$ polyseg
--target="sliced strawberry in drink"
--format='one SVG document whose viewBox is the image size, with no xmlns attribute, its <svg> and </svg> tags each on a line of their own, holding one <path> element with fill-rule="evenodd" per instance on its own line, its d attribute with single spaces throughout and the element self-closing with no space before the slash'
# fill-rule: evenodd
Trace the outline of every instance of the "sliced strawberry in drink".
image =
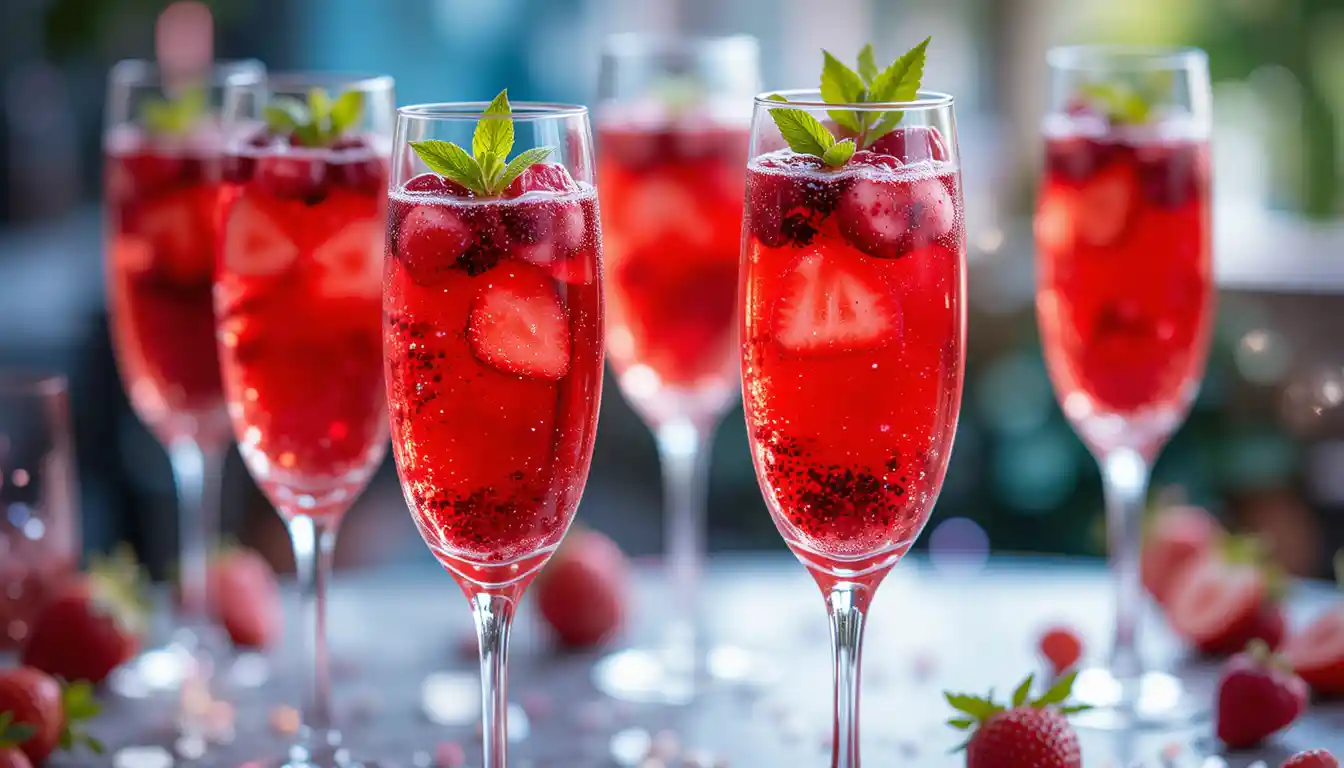
<svg viewBox="0 0 1344 768">
<path fill-rule="evenodd" d="M 256 276 L 275 275 L 289 268 L 297 258 L 299 250 L 295 243 L 271 216 L 247 196 L 237 200 L 227 215 L 223 259 L 225 268 L 235 274 Z"/>
<path fill-rule="evenodd" d="M 923 161 L 946 161 L 951 158 L 947 143 L 936 127 L 928 126 L 897 127 L 873 143 L 870 148 L 872 152 L 892 156 L 908 164 Z"/>
<path fill-rule="evenodd" d="M 495 271 L 473 304 L 468 323 L 467 335 L 474 355 L 483 362 L 503 372 L 533 378 L 557 380 L 565 376 L 570 366 L 570 334 L 567 314 L 556 292 L 553 280 L 548 274 L 532 266 L 508 261 L 506 266 Z"/>
<path fill-rule="evenodd" d="M 1033 223 L 1033 227 L 1037 244 L 1045 254 L 1059 257 L 1069 253 L 1074 244 L 1075 232 L 1073 190 L 1054 184 L 1047 184 L 1039 194 L 1037 208 Z"/>
<path fill-rule="evenodd" d="M 855 260 L 827 259 L 816 252 L 802 258 L 788 279 L 788 286 L 778 306 L 776 317 L 776 332 L 779 342 L 786 348 L 796 352 L 812 354 L 853 351 L 884 346 L 900 331 L 900 309 L 876 266 Z"/>
<path fill-rule="evenodd" d="M 134 218 L 133 227 L 136 232 L 148 240 L 154 252 L 154 267 L 176 282 L 191 284 L 210 280 L 213 269 L 212 246 L 213 228 L 188 195 L 177 194 L 152 201 L 139 209 Z"/>
<path fill-rule="evenodd" d="M 1300 677 L 1304 679 L 1317 694 L 1324 696 L 1344 696 L 1344 604 L 1337 604 L 1330 610 L 1316 619 L 1301 632 L 1288 640 L 1283 649 L 1283 654 Z"/>
<path fill-rule="evenodd" d="M 147 272 L 152 268 L 154 259 L 153 248 L 149 241 L 142 237 L 128 234 L 120 234 L 113 237 L 113 256 L 112 260 L 117 270 L 129 274 L 142 274 Z"/>
<path fill-rule="evenodd" d="M 429 287 L 445 280 L 457 266 L 457 261 L 467 253 L 475 237 L 473 230 L 456 212 L 444 205 L 423 205 L 412 208 L 402 221 L 396 236 L 397 255 L 415 283 Z"/>
<path fill-rule="evenodd" d="M 559 194 L 565 194 L 579 190 L 578 186 L 571 177 L 568 171 L 562 165 L 550 163 L 539 163 L 529 167 L 512 182 L 502 195 L 507 199 L 516 198 L 528 192 L 547 192 Z"/>
<path fill-rule="evenodd" d="M 314 261 L 322 267 L 319 288 L 325 296 L 378 297 L 381 292 L 382 258 L 385 229 L 378 222 L 365 220 L 348 225 L 312 252 Z"/>
<path fill-rule="evenodd" d="M 1083 243 L 1097 247 L 1109 246 L 1117 242 L 1125 233 L 1136 206 L 1137 183 L 1132 165 L 1117 163 L 1092 176 L 1079 187 L 1073 199 L 1074 232 Z"/>
<path fill-rule="evenodd" d="M 955 205 L 946 187 L 937 179 L 927 178 L 909 182 L 859 177 L 840 199 L 837 212 L 841 232 L 850 243 L 868 255 L 885 259 L 898 258 L 937 239 L 952 230 L 956 217 Z"/>
</svg>

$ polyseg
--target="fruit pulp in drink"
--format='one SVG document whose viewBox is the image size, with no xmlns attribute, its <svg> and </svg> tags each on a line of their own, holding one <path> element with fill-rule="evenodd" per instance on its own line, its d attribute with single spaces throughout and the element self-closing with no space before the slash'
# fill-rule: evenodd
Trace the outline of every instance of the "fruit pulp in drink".
<svg viewBox="0 0 1344 768">
<path fill-rule="evenodd" d="M 748 167 L 746 245 L 743 260 L 743 386 L 747 425 L 758 477 L 777 526 L 797 555 L 827 570 L 838 567 L 860 570 L 875 562 L 892 562 L 907 550 L 926 523 L 943 480 L 957 422 L 964 355 L 964 229 L 959 175 L 936 131 L 911 128 L 910 142 L 928 151 L 892 155 L 862 150 L 840 170 L 824 170 L 818 159 L 781 150 L 754 159 Z"/>
</svg>

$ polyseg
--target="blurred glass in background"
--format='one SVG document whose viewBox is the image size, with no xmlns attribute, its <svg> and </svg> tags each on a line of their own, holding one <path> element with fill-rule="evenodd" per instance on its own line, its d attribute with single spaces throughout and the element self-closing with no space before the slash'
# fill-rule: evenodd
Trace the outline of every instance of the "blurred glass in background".
<svg viewBox="0 0 1344 768">
<path fill-rule="evenodd" d="M 1032 306 L 1030 208 L 1041 155 L 1038 127 L 1047 85 L 1043 52 L 1057 43 L 1114 42 L 1197 45 L 1208 49 L 1214 81 L 1214 162 L 1219 318 L 1208 374 L 1194 412 L 1156 466 L 1154 487 L 1163 495 L 1207 505 L 1232 525 L 1263 531 L 1280 557 L 1296 572 L 1321 574 L 1344 536 L 1344 347 L 1333 327 L 1344 306 L 1344 6 L 1335 0 L 839 0 L 658 1 L 575 0 L 213 0 L 216 57 L 257 57 L 273 68 L 388 72 L 396 78 L 402 103 L 486 98 L 506 86 L 512 98 L 593 102 L 602 39 L 611 33 L 679 30 L 699 34 L 747 33 L 760 39 L 766 88 L 814 87 L 824 46 L 846 60 L 871 40 L 881 60 L 932 34 L 925 84 L 956 95 L 966 173 L 971 310 L 965 408 L 945 490 L 923 541 L 949 551 L 1040 551 L 1096 555 L 1103 550 L 1098 470 L 1059 413 L 1046 378 Z M 129 539 L 158 575 L 167 567 L 176 539 L 171 481 L 164 455 L 130 412 L 113 367 L 102 290 L 98 163 L 106 71 L 118 59 L 154 57 L 153 28 L 163 0 L 14 0 L 0 5 L 0 367 L 39 366 L 68 375 L 88 549 Z M 633 554 L 657 553 L 661 545 L 660 482 L 653 440 L 613 386 L 607 387 L 591 480 L 579 519 L 606 530 Z M 740 412 L 726 417 L 714 450 L 708 537 L 713 550 L 780 547 L 753 476 Z M 339 559 L 346 564 L 429 563 L 404 507 L 389 461 L 349 520 Z M 226 473 L 225 527 L 284 566 L 290 562 L 283 530 L 234 459 Z"/>
</svg>

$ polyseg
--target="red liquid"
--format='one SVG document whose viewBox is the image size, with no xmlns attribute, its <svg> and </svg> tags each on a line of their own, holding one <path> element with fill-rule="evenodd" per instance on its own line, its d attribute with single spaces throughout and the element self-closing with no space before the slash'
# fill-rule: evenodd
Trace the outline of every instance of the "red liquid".
<svg viewBox="0 0 1344 768">
<path fill-rule="evenodd" d="M 528 578 L 560 540 L 573 517 L 587 477 L 601 392 L 603 327 L 598 217 L 595 194 L 588 189 L 569 194 L 533 193 L 517 200 L 467 201 L 429 192 L 402 192 L 393 196 L 390 209 L 384 306 L 386 367 L 394 452 L 408 504 L 426 542 L 445 566 L 460 578 L 482 584 L 505 584 Z"/>
<path fill-rule="evenodd" d="M 816 568 L 861 571 L 891 563 L 908 549 L 926 523 L 943 480 L 957 422 L 964 355 L 964 246 L 959 175 L 946 161 L 896 170 L 892 158 L 865 153 L 840 172 L 823 172 L 801 164 L 811 162 L 784 151 L 755 159 L 748 168 L 747 247 L 744 257 L 743 381 L 747 424 L 758 476 L 776 523 L 792 549 Z"/>
<path fill-rule="evenodd" d="M 1048 369 L 1066 412 L 1093 446 L 1123 438 L 1098 431 L 1097 420 L 1115 416 L 1136 428 L 1165 436 L 1179 422 L 1195 393 L 1203 371 L 1213 313 L 1207 144 L 1193 141 L 1133 143 L 1065 135 L 1047 140 L 1048 168 L 1036 215 L 1039 280 L 1037 306 Z"/>
<path fill-rule="evenodd" d="M 108 209 L 107 274 L 115 355 L 131 402 L 139 416 L 165 444 L 178 437 L 224 437 L 225 421 L 218 357 L 215 350 L 212 287 L 217 232 L 216 215 L 221 163 L 219 157 L 195 149 L 157 145 L 147 138 L 120 132 L 109 139 L 105 165 Z"/>
<path fill-rule="evenodd" d="M 655 413 L 669 408 L 665 388 L 717 411 L 733 394 L 737 363 L 734 336 L 744 183 L 748 136 L 746 129 L 607 125 L 598 134 L 607 296 L 610 303 L 608 337 L 610 359 L 629 396 L 640 408 Z M 657 378 L 626 378 L 634 366 L 644 366 Z"/>
<path fill-rule="evenodd" d="M 230 411 L 242 456 L 254 477 L 283 514 L 339 514 L 360 491 L 383 456 L 387 440 L 380 327 L 381 249 L 385 218 L 385 163 L 366 150 L 308 150 L 296 157 L 270 147 L 252 155 L 231 157 L 223 198 L 222 254 L 216 292 L 221 358 Z"/>
</svg>

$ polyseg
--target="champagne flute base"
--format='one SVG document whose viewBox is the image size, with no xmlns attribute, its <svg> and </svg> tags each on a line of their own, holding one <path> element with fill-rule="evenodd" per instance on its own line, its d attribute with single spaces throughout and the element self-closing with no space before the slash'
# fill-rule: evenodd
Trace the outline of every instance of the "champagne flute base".
<svg viewBox="0 0 1344 768">
<path fill-rule="evenodd" d="M 708 687 L 723 685 L 758 687 L 773 681 L 772 668 L 759 654 L 736 646 L 720 645 L 709 648 L 703 658 L 697 659 L 690 655 L 652 648 L 629 648 L 611 653 L 597 662 L 592 673 L 593 684 L 607 696 L 626 702 L 680 706 L 689 704 Z"/>
<path fill-rule="evenodd" d="M 1208 705 L 1210 697 L 1197 695 L 1179 678 L 1166 672 L 1150 671 L 1131 677 L 1118 676 L 1108 669 L 1099 667 L 1081 670 L 1074 684 L 1073 697 L 1079 703 L 1093 708 L 1073 716 L 1070 720 L 1081 729 L 1108 731 L 1164 731 L 1185 729 L 1207 722 L 1210 716 Z"/>
</svg>

